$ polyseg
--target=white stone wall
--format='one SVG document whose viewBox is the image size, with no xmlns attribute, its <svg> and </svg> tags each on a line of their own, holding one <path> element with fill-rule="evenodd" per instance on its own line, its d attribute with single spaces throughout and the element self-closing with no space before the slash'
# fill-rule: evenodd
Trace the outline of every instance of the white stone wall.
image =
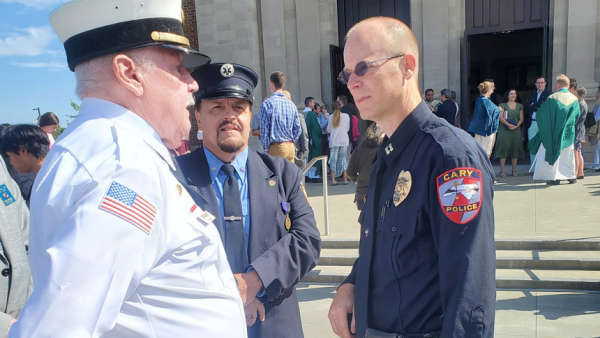
<svg viewBox="0 0 600 338">
<path fill-rule="evenodd" d="M 552 46 L 552 69 L 551 90 L 555 87 L 555 77 L 563 73 L 570 77 L 577 79 L 578 85 L 587 88 L 586 100 L 592 107 L 595 103 L 595 94 L 600 76 L 598 61 L 600 54 L 600 46 L 598 42 L 600 38 L 600 0 L 552 0 L 550 17 Z"/>
<path fill-rule="evenodd" d="M 427 88 L 434 89 L 436 99 L 439 99 L 440 91 L 445 88 L 455 91 L 460 99 L 461 91 L 461 47 L 465 26 L 465 13 L 464 0 L 448 0 L 443 2 L 435 0 L 411 0 L 411 27 L 419 45 L 420 58 L 419 81 L 422 93 Z"/>
</svg>

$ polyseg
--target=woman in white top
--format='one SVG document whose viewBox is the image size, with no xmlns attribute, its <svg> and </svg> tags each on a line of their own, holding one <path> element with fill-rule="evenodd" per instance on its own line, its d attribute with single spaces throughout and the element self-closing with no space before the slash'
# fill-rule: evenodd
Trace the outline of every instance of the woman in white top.
<svg viewBox="0 0 600 338">
<path fill-rule="evenodd" d="M 330 150 L 329 163 L 331 171 L 332 181 L 332 185 L 337 185 L 335 178 L 343 174 L 343 184 L 348 185 L 346 170 L 348 166 L 347 157 L 347 148 L 349 144 L 348 132 L 350 128 L 350 118 L 348 114 L 341 114 L 339 102 L 334 101 L 332 105 L 333 114 L 330 115 L 327 130 L 329 134 L 329 144 Z"/>
<path fill-rule="evenodd" d="M 55 114 L 51 112 L 47 112 L 39 117 L 38 123 L 42 130 L 47 134 L 50 144 L 50 149 L 51 149 L 55 141 L 52 134 L 56 131 L 59 124 L 59 119 Z"/>
</svg>

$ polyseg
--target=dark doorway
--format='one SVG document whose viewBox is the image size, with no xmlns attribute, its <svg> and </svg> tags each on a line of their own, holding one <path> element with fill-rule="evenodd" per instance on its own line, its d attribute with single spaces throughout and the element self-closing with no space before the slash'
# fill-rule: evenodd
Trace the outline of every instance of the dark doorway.
<svg viewBox="0 0 600 338">
<path fill-rule="evenodd" d="M 516 89 L 520 102 L 525 103 L 531 91 L 535 90 L 535 79 L 544 73 L 544 31 L 542 27 L 537 29 L 523 30 L 509 32 L 474 35 L 468 36 L 469 53 L 468 90 L 469 95 L 468 102 L 471 114 L 474 103 L 479 95 L 477 85 L 487 79 L 493 79 L 496 89 L 491 98 L 493 102 L 497 104 L 505 102 L 505 95 L 509 89 Z"/>
<path fill-rule="evenodd" d="M 339 95 L 346 95 L 351 103 L 353 99 L 346 87 L 341 85 L 337 80 L 337 76 L 344 66 L 343 59 L 343 44 L 346 34 L 350 28 L 360 21 L 370 17 L 379 16 L 385 16 L 397 18 L 405 23 L 410 27 L 410 1 L 406 0 L 337 0 L 338 30 L 340 46 L 330 46 L 330 57 L 332 77 L 332 96 L 334 99 Z"/>
</svg>

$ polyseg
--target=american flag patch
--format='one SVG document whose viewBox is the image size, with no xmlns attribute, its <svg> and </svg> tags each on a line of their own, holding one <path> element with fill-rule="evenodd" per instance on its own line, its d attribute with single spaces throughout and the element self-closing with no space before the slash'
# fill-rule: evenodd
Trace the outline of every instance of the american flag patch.
<svg viewBox="0 0 600 338">
<path fill-rule="evenodd" d="M 149 234 L 157 212 L 156 208 L 134 191 L 114 181 L 113 181 L 108 191 L 101 201 L 99 208 L 115 215 L 131 223 L 147 234 Z"/>
</svg>

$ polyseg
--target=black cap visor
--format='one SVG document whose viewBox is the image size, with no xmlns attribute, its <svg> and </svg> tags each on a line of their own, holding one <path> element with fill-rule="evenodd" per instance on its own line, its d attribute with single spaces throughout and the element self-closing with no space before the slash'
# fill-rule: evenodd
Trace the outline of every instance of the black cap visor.
<svg viewBox="0 0 600 338">
<path fill-rule="evenodd" d="M 229 86 L 227 87 L 223 87 L 205 92 L 204 93 L 196 92 L 196 98 L 195 96 L 197 102 L 208 100 L 212 100 L 226 98 L 239 98 L 248 100 L 252 105 L 254 100 L 253 95 L 242 88 L 237 86 Z"/>
</svg>

